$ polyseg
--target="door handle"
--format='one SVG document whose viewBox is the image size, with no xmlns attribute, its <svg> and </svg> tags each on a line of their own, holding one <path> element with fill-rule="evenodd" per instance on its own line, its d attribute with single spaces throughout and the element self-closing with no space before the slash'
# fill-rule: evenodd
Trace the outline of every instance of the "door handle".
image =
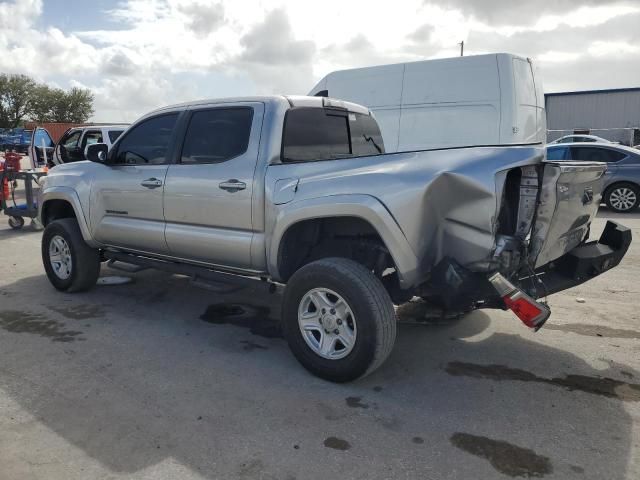
<svg viewBox="0 0 640 480">
<path fill-rule="evenodd" d="M 246 183 L 240 181 L 236 179 L 231 179 L 226 181 L 219 184 L 219 188 L 228 191 L 231 193 L 246 189 Z"/>
<path fill-rule="evenodd" d="M 152 177 L 141 182 L 141 185 L 147 188 L 153 189 L 162 186 L 163 184 L 162 180 Z"/>
</svg>

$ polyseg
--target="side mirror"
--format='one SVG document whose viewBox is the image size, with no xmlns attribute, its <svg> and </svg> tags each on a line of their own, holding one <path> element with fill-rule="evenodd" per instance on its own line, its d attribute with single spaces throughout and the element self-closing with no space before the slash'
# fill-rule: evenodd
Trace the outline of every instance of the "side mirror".
<svg viewBox="0 0 640 480">
<path fill-rule="evenodd" d="M 101 163 L 105 163 L 107 159 L 108 150 L 108 146 L 103 143 L 97 143 L 88 145 L 85 149 L 85 158 L 93 162 Z"/>
</svg>

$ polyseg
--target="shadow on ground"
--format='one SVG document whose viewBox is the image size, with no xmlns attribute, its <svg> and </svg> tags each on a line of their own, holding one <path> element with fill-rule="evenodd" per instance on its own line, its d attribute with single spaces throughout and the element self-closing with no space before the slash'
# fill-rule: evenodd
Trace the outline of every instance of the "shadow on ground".
<svg viewBox="0 0 640 480">
<path fill-rule="evenodd" d="M 131 285 L 97 288 L 88 293 L 68 296 L 53 292 L 44 276 L 30 277 L 7 286 L 0 310 L 0 340 L 13 339 L 5 356 L 23 358 L 21 363 L 4 363 L 0 370 L 1 387 L 37 420 L 113 472 L 132 473 L 171 458 L 208 477 L 308 478 L 305 472 L 313 471 L 371 478 L 429 471 L 437 478 L 445 478 L 437 472 L 457 472 L 461 478 L 486 478 L 497 472 L 511 476 L 581 478 L 607 473 L 607 479 L 624 478 L 631 446 L 631 422 L 624 403 L 638 401 L 635 390 L 640 374 L 628 368 L 624 376 L 615 368 L 596 370 L 577 356 L 513 334 L 491 332 L 489 315 L 477 311 L 455 322 L 400 326 L 396 348 L 386 364 L 372 376 L 349 385 L 333 385 L 312 377 L 300 367 L 276 333 L 279 295 L 247 289 L 224 295 L 192 287 L 184 277 L 142 271 Z M 46 350 L 48 364 L 28 364 L 19 349 Z M 18 292 L 34 292 L 31 305 L 17 305 Z M 45 323 L 39 333 L 34 317 Z M 20 321 L 32 323 L 21 330 Z M 603 378 L 613 382 L 602 387 Z"/>
</svg>

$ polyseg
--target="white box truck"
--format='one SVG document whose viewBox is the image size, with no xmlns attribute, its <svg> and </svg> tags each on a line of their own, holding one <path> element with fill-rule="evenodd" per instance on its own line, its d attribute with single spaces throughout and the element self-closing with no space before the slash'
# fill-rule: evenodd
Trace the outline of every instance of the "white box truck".
<svg viewBox="0 0 640 480">
<path fill-rule="evenodd" d="M 509 54 L 499 53 L 484 55 L 449 58 L 336 71 L 325 76 L 308 94 L 318 96 L 328 96 L 361 104 L 372 109 L 381 128 L 384 142 L 387 152 L 489 145 L 541 144 L 546 142 L 546 119 L 542 84 L 530 59 Z"/>
</svg>

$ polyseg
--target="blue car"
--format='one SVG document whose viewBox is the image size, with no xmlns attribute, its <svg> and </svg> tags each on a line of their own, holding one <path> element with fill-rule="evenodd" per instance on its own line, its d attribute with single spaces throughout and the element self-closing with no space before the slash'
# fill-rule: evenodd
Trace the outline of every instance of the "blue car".
<svg viewBox="0 0 640 480">
<path fill-rule="evenodd" d="M 636 149 L 611 143 L 570 143 L 568 144 L 555 144 L 547 146 L 547 159 L 555 161 L 561 160 L 574 161 L 589 161 L 606 162 L 608 166 L 604 177 L 603 194 L 603 201 L 613 211 L 621 213 L 627 213 L 636 209 L 640 203 L 640 151 Z"/>
</svg>

